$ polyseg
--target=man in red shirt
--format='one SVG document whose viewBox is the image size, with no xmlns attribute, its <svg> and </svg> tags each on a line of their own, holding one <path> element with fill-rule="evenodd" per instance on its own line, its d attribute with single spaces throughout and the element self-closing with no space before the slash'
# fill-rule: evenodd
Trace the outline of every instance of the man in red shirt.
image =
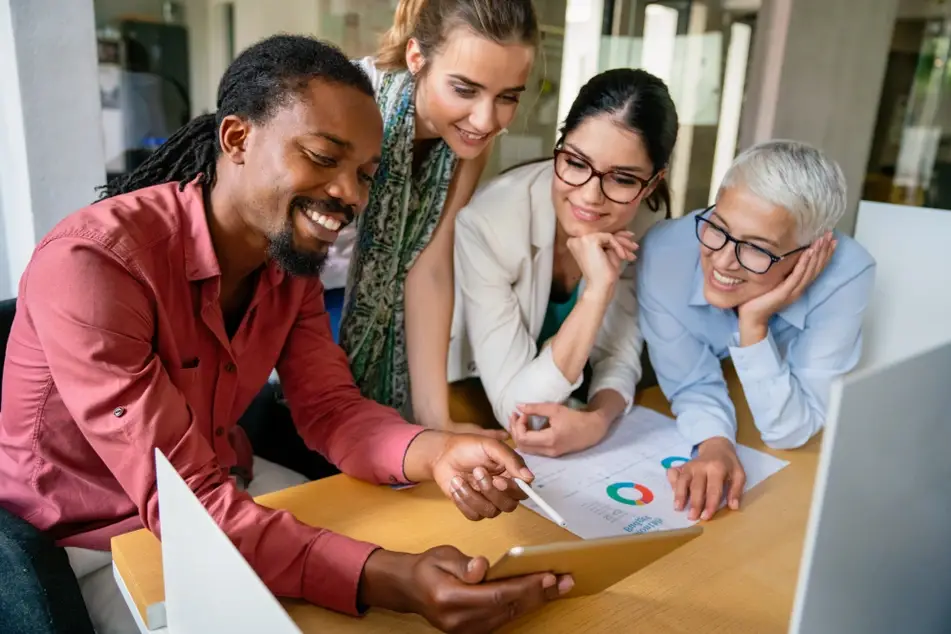
<svg viewBox="0 0 951 634">
<path fill-rule="evenodd" d="M 382 123 L 368 79 L 337 50 L 306 37 L 276 36 L 249 48 L 229 67 L 219 86 L 217 114 L 200 116 L 174 135 L 136 171 L 106 188 L 107 198 L 66 218 L 37 247 L 20 284 L 16 319 L 7 350 L 0 418 L 0 504 L 78 552 L 108 551 L 111 537 L 144 526 L 159 531 L 153 452 L 159 447 L 272 591 L 352 614 L 373 606 L 422 614 L 439 628 L 492 629 L 567 592 L 572 580 L 547 574 L 481 584 L 487 562 L 445 547 L 417 555 L 395 553 L 297 522 L 289 513 L 260 507 L 229 475 L 239 470 L 253 477 L 250 447 L 236 421 L 276 367 L 298 431 L 307 444 L 350 475 L 379 484 L 434 480 L 468 518 L 475 520 L 513 510 L 521 497 L 509 477 L 532 478 L 517 454 L 501 442 L 480 436 L 445 434 L 405 423 L 394 411 L 363 398 L 353 382 L 344 353 L 334 344 L 317 274 L 330 243 L 365 205 L 380 158 Z M 116 588 L 109 600 L 85 598 L 100 633 L 118 629 L 124 606 Z"/>
</svg>

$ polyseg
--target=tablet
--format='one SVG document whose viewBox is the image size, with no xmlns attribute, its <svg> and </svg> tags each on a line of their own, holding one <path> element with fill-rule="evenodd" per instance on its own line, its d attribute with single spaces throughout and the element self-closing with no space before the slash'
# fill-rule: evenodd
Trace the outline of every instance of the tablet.
<svg viewBox="0 0 951 634">
<path fill-rule="evenodd" d="M 625 536 L 563 542 L 512 548 L 491 566 L 485 580 L 495 580 L 541 572 L 552 572 L 556 574 L 572 574 L 575 584 L 571 591 L 566 595 L 571 597 L 595 594 L 604 590 L 671 552 L 702 534 L 703 528 L 697 525 L 688 528 Z"/>
</svg>

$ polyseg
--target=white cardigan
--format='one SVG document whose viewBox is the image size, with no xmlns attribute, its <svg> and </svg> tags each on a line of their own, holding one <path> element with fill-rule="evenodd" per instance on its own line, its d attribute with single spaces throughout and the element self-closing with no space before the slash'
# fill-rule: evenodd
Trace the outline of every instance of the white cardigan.
<svg viewBox="0 0 951 634">
<path fill-rule="evenodd" d="M 479 375 L 498 422 L 507 427 L 509 416 L 520 403 L 565 402 L 582 381 L 569 382 L 554 364 L 550 344 L 539 351 L 536 344 L 547 310 L 551 288 L 556 219 L 552 198 L 553 161 L 547 161 L 518 168 L 497 178 L 478 191 L 457 217 L 455 232 L 455 304 L 451 333 L 448 374 L 450 382 Z M 641 375 L 640 355 L 643 341 L 638 326 L 633 264 L 625 266 L 589 357 L 593 372 L 589 396 L 607 388 L 619 392 L 630 410 L 636 385 Z M 641 208 L 631 228 L 637 240 L 662 214 Z"/>
</svg>

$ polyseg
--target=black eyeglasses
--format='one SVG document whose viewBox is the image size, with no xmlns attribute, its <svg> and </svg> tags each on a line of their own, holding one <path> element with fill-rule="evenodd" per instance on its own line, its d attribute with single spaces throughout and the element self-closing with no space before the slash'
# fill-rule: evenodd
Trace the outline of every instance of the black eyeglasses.
<svg viewBox="0 0 951 634">
<path fill-rule="evenodd" d="M 556 148 L 554 152 L 555 162 L 555 172 L 559 179 L 571 186 L 579 187 L 584 185 L 593 177 L 597 177 L 600 182 L 601 191 L 607 199 L 619 204 L 628 204 L 634 201 L 643 190 L 650 185 L 656 176 L 646 180 L 630 174 L 616 171 L 602 172 L 598 171 L 584 158 L 563 148 Z"/>
<path fill-rule="evenodd" d="M 719 251 L 731 242 L 735 244 L 735 254 L 738 262 L 743 268 L 755 274 L 765 274 L 771 266 L 794 254 L 807 249 L 809 245 L 803 246 L 781 255 L 776 255 L 765 249 L 749 242 L 737 239 L 732 236 L 723 228 L 713 222 L 707 217 L 716 205 L 709 207 L 695 217 L 696 225 L 696 235 L 702 245 L 714 251 Z"/>
</svg>

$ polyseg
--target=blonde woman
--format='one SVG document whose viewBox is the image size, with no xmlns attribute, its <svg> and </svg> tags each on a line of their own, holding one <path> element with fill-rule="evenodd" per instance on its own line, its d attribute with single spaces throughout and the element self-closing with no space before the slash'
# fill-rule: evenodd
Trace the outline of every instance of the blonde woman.
<svg viewBox="0 0 951 634">
<path fill-rule="evenodd" d="M 378 55 L 358 62 L 372 80 L 385 125 L 381 166 L 376 174 L 367 211 L 357 220 L 357 237 L 350 266 L 340 341 L 348 354 L 354 376 L 364 395 L 399 410 L 406 418 L 433 428 L 483 432 L 480 427 L 450 420 L 448 408 L 447 359 L 453 300 L 453 232 L 456 212 L 468 202 L 480 178 L 494 138 L 512 121 L 534 61 L 538 31 L 536 17 L 530 0 L 401 0 L 392 26 Z"/>
</svg>

